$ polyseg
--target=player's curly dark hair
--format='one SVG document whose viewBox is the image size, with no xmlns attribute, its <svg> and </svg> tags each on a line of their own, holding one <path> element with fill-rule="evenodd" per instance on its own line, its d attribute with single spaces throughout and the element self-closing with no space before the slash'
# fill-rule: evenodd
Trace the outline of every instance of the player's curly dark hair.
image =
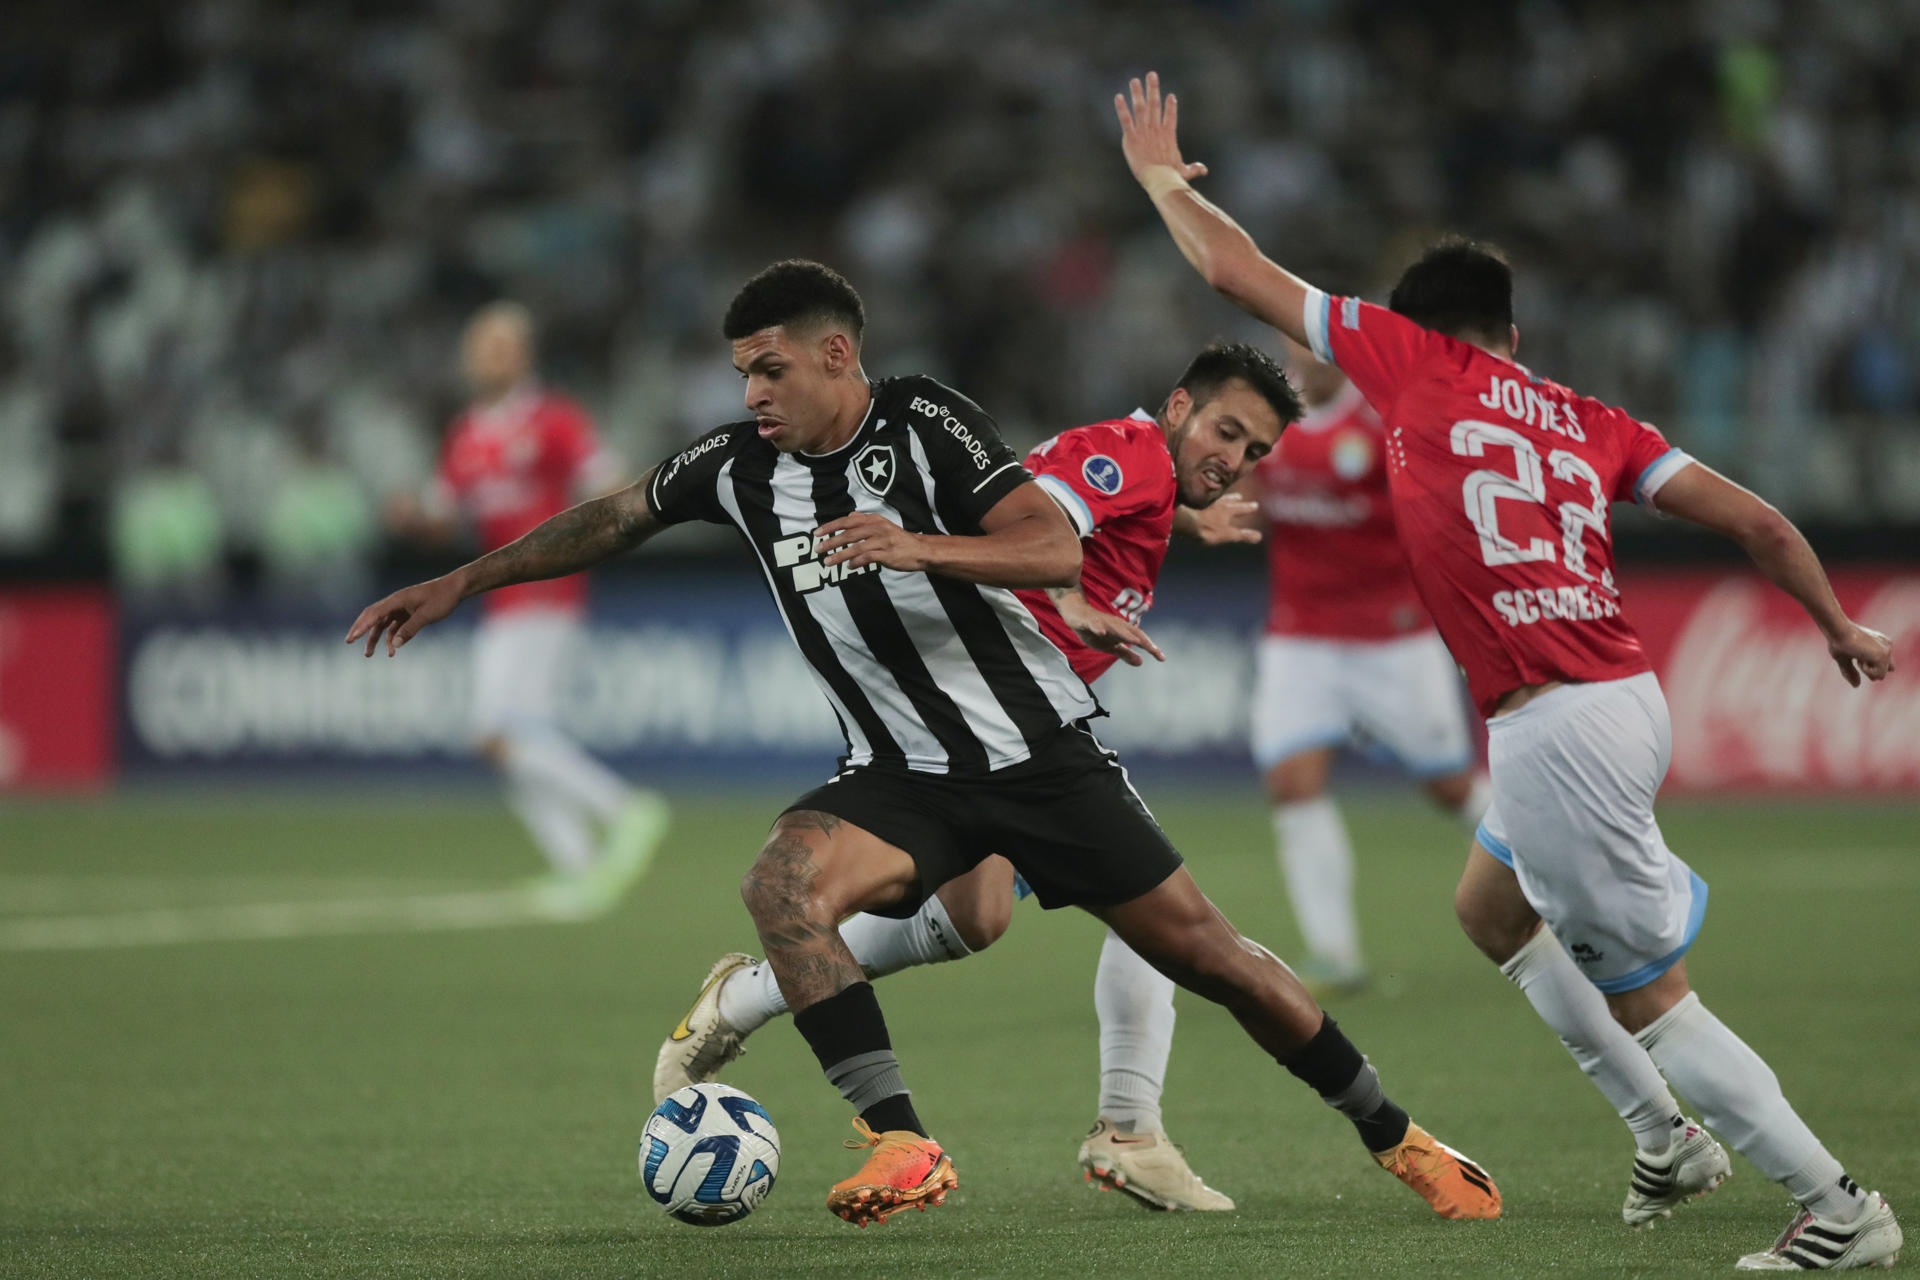
<svg viewBox="0 0 1920 1280">
<path fill-rule="evenodd" d="M 731 342 L 773 326 L 826 320 L 846 326 L 856 343 L 860 340 L 865 322 L 864 306 L 857 292 L 839 273 L 816 261 L 794 259 L 779 261 L 761 270 L 744 284 L 732 299 L 723 321 L 723 334 Z"/>
<path fill-rule="evenodd" d="M 1389 299 L 1389 309 L 1426 328 L 1457 337 L 1478 337 L 1504 343 L 1512 326 L 1512 270 L 1503 252 L 1495 246 L 1452 234 L 1434 243 L 1402 274 Z"/>
<path fill-rule="evenodd" d="M 1269 403 L 1284 426 L 1297 421 L 1303 412 L 1296 390 L 1279 362 L 1265 351 L 1246 343 L 1215 341 L 1202 350 L 1188 366 L 1176 387 L 1188 391 L 1196 409 L 1205 404 L 1235 380 L 1244 382 Z"/>
</svg>

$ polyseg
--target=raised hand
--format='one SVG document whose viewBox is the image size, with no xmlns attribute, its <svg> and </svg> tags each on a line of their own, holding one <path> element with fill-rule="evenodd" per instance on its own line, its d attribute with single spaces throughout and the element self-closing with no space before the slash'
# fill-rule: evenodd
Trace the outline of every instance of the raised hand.
<svg viewBox="0 0 1920 1280">
<path fill-rule="evenodd" d="M 1129 82 L 1130 95 L 1116 94 L 1114 101 L 1122 132 L 1123 153 L 1136 180 L 1152 194 L 1155 186 L 1148 179 L 1159 171 L 1168 171 L 1183 182 L 1207 174 L 1205 164 L 1183 162 L 1177 138 L 1178 105 L 1176 96 L 1170 93 L 1162 97 L 1157 72 L 1149 72 L 1144 83 L 1137 77 Z"/>
<path fill-rule="evenodd" d="M 447 616 L 465 596 L 452 574 L 399 590 L 364 609 L 351 626 L 345 640 L 349 645 L 366 636 L 365 656 L 371 657 L 384 635 L 390 657 L 424 627 Z"/>
<path fill-rule="evenodd" d="M 1884 679 L 1894 668 L 1892 644 L 1888 635 L 1849 622 L 1846 630 L 1829 640 L 1829 651 L 1849 684 L 1858 687 L 1862 677 L 1874 682 Z"/>
</svg>

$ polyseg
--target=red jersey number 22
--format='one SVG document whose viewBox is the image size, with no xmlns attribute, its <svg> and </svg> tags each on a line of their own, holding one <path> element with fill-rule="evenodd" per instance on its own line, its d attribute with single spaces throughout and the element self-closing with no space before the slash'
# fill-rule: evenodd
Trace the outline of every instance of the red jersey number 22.
<svg viewBox="0 0 1920 1280">
<path fill-rule="evenodd" d="M 1595 577 L 1586 567 L 1585 532 L 1606 538 L 1605 495 L 1598 475 L 1584 459 L 1559 448 L 1548 455 L 1545 466 L 1533 442 L 1512 427 L 1467 419 L 1454 424 L 1450 436 L 1451 452 L 1460 457 L 1483 458 L 1489 445 L 1512 449 L 1518 474 L 1514 475 L 1487 467 L 1471 472 L 1462 484 L 1465 513 L 1478 534 L 1484 561 L 1489 566 L 1556 560 L 1556 548 L 1551 539 L 1533 536 L 1523 548 L 1499 530 L 1497 503 L 1504 498 L 1547 506 L 1545 469 L 1564 482 L 1584 482 L 1593 499 L 1590 506 L 1564 500 L 1556 508 L 1563 537 L 1559 553 L 1569 571 L 1617 596 L 1611 569 Z"/>
</svg>

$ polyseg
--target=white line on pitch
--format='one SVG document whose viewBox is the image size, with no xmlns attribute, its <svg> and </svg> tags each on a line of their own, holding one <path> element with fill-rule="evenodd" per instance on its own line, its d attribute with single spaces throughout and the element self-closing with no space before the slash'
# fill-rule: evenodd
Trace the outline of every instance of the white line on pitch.
<svg viewBox="0 0 1920 1280">
<path fill-rule="evenodd" d="M 574 922 L 599 914 L 597 910 L 526 886 L 458 893 L 292 902 L 233 904 L 0 920 L 0 951 L 82 950 L 164 944 L 486 928 L 520 924 Z"/>
<path fill-rule="evenodd" d="M 0 916 L 116 911 L 172 905 L 208 906 L 239 902 L 435 895 L 498 888 L 498 879 L 443 877 L 334 877 L 315 875 L 190 876 L 94 874 L 0 874 Z"/>
</svg>

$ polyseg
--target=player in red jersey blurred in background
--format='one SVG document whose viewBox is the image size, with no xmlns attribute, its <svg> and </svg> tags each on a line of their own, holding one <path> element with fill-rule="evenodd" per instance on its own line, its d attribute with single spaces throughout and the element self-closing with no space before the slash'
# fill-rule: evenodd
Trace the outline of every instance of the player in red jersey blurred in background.
<svg viewBox="0 0 1920 1280">
<path fill-rule="evenodd" d="M 556 690 L 580 631 L 588 592 L 584 575 L 514 585 L 489 594 L 474 635 L 471 696 L 476 747 L 505 780 L 509 803 L 549 862 L 552 874 L 546 883 L 558 906 L 588 909 L 609 905 L 642 869 L 666 827 L 666 805 L 655 793 L 634 789 L 569 738 L 556 721 Z M 533 325 L 524 306 L 498 301 L 477 312 L 463 335 L 460 365 L 473 399 L 447 431 L 436 476 L 423 499 L 393 503 L 389 519 L 399 531 L 437 541 L 453 538 L 463 523 L 471 527 L 485 552 L 498 549 L 581 499 L 607 491 L 621 479 L 583 407 L 536 380 Z"/>
<path fill-rule="evenodd" d="M 1903 1235 L 1886 1199 L 1857 1185 L 1785 1098 L 1773 1070 L 1690 989 L 1686 961 L 1707 907 L 1707 883 L 1667 846 L 1652 807 L 1671 755 L 1671 725 L 1663 693 L 1623 609 L 1613 570 L 1610 504 L 1628 500 L 1724 534 L 1806 610 L 1848 683 L 1884 680 L 1894 668 L 1889 639 L 1847 617 L 1805 537 L 1771 505 L 1669 445 L 1658 429 L 1517 364 L 1511 269 L 1499 254 L 1457 237 L 1436 243 L 1401 275 L 1386 308 L 1316 290 L 1266 257 L 1240 227 L 1189 185 L 1207 170 L 1180 157 L 1176 102 L 1151 75 L 1114 99 L 1127 163 L 1190 264 L 1219 292 L 1345 372 L 1385 421 L 1392 510 L 1418 589 L 1488 722 L 1492 803 L 1476 834 L 1454 901 L 1466 933 L 1525 994 L 1632 1131 L 1637 1149 L 1622 1218 L 1637 1227 L 1718 1186 L 1730 1164 L 1710 1127 L 1799 1202 L 1800 1209 L 1773 1246 L 1737 1259 L 1741 1270 L 1849 1269 L 1893 1264 Z M 1681 1116 L 1669 1083 L 1703 1112 L 1707 1129 Z"/>
<path fill-rule="evenodd" d="M 1259 499 L 1268 530 L 1269 606 L 1259 652 L 1251 728 L 1251 748 L 1273 803 L 1273 825 L 1282 871 L 1307 954 L 1296 969 L 1317 995 L 1351 993 L 1367 982 L 1354 900 L 1354 862 L 1345 822 L 1325 788 L 1335 754 L 1346 746 L 1385 756 L 1418 780 L 1434 801 L 1472 832 L 1487 807 L 1491 789 L 1477 767 L 1457 669 L 1418 595 L 1395 531 L 1387 480 L 1385 438 L 1379 417 L 1341 372 L 1282 336 L 1290 370 L 1305 403 L 1305 413 L 1242 487 Z"/>
</svg>

